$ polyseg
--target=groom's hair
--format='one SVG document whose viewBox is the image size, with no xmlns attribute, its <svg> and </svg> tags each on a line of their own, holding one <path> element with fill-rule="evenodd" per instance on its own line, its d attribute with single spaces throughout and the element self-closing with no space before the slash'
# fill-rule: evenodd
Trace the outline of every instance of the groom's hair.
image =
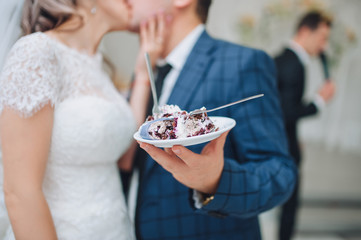
<svg viewBox="0 0 361 240">
<path fill-rule="evenodd" d="M 306 13 L 300 20 L 297 27 L 297 31 L 299 31 L 301 28 L 306 27 L 313 31 L 317 29 L 321 23 L 323 23 L 327 25 L 328 27 L 332 27 L 332 19 L 324 13 L 319 11 L 313 11 Z"/>
<path fill-rule="evenodd" d="M 197 0 L 197 8 L 196 10 L 198 15 L 203 23 L 207 23 L 206 22 L 208 18 L 208 14 L 210 6 L 212 2 L 212 0 Z"/>
</svg>

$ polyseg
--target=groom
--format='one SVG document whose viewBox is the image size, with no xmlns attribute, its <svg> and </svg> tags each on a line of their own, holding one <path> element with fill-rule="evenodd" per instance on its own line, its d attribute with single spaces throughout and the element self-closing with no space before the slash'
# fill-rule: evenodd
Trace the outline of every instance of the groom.
<svg viewBox="0 0 361 240">
<path fill-rule="evenodd" d="M 263 92 L 265 97 L 218 111 L 216 115 L 229 117 L 236 120 L 237 124 L 228 136 L 224 135 L 208 144 L 202 153 L 205 144 L 193 146 L 187 149 L 179 146 L 164 150 L 145 144 L 139 144 L 149 155 L 138 154 L 137 160 L 140 173 L 139 187 L 136 216 L 136 231 L 138 239 L 151 240 L 185 239 L 189 240 L 218 239 L 256 240 L 261 239 L 258 218 L 260 213 L 285 202 L 293 190 L 297 171 L 288 152 L 278 95 L 273 61 L 262 51 L 246 48 L 210 37 L 204 28 L 211 0 L 128 0 L 133 9 L 132 31 L 138 32 L 140 23 L 161 9 L 173 16 L 169 36 L 166 42 L 164 57 L 162 66 L 168 66 L 167 72 L 161 74 L 165 76 L 160 98 L 160 104 L 178 104 L 180 108 L 188 111 L 202 107 L 212 108 Z"/>
</svg>

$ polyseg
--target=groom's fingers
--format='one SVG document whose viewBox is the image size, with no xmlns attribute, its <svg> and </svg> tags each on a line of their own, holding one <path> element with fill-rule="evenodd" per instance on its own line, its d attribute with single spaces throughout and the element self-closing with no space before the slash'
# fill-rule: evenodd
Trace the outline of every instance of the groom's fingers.
<svg viewBox="0 0 361 240">
<path fill-rule="evenodd" d="M 196 166 L 199 165 L 200 160 L 201 161 L 205 161 L 202 159 L 206 156 L 210 157 L 211 159 L 219 156 L 219 152 L 223 154 L 223 150 L 224 146 L 228 133 L 228 132 L 224 133 L 219 137 L 217 139 L 213 140 L 205 146 L 201 154 L 197 154 L 193 152 L 185 147 L 181 146 L 173 146 L 172 150 L 176 156 L 177 156 L 181 159 L 190 167 Z"/>
<path fill-rule="evenodd" d="M 208 143 L 203 149 L 201 153 L 202 155 L 213 156 L 218 156 L 217 153 L 219 153 L 223 154 L 224 145 L 229 131 L 227 131 L 217 138 Z"/>
<path fill-rule="evenodd" d="M 141 148 L 145 150 L 152 158 L 166 170 L 171 173 L 175 173 L 182 169 L 186 167 L 183 161 L 177 157 L 173 155 L 169 154 L 161 149 L 157 148 L 152 145 L 140 142 L 139 143 Z"/>
<path fill-rule="evenodd" d="M 223 149 L 228 135 L 230 131 L 226 131 L 228 132 L 223 133 L 220 137 L 212 141 L 215 141 L 218 149 Z"/>
<path fill-rule="evenodd" d="M 165 148 L 164 151 L 170 155 L 171 156 L 177 157 L 176 156 L 172 150 L 171 148 Z"/>
<path fill-rule="evenodd" d="M 211 141 L 210 143 L 216 152 L 217 151 L 223 150 L 226 139 L 229 132 L 230 131 L 227 131 L 217 138 Z"/>
<path fill-rule="evenodd" d="M 194 166 L 195 162 L 197 165 L 197 162 L 201 161 L 202 156 L 193 152 L 185 147 L 183 146 L 173 146 L 172 150 L 176 156 L 180 158 L 186 165 L 190 167 Z"/>
</svg>

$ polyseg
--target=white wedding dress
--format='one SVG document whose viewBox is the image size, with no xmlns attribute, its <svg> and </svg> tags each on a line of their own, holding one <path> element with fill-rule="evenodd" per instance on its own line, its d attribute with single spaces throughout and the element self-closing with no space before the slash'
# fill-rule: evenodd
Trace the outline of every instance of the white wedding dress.
<svg viewBox="0 0 361 240">
<path fill-rule="evenodd" d="M 66 240 L 74 239 L 79 240 L 129 240 L 134 239 L 134 232 L 125 203 L 116 162 L 129 146 L 135 127 L 135 122 L 130 107 L 124 98 L 117 92 L 108 76 L 102 69 L 102 57 L 99 53 L 93 56 L 72 49 L 43 33 L 35 33 L 19 39 L 10 52 L 0 79 L 0 112 L 5 108 L 13 109 L 22 117 L 27 118 L 32 116 L 45 105 L 50 103 L 54 108 L 54 120 L 51 147 L 43 185 L 43 190 L 51 212 L 59 239 Z M 11 227 L 8 227 L 5 239 L 15 239 Z"/>
</svg>

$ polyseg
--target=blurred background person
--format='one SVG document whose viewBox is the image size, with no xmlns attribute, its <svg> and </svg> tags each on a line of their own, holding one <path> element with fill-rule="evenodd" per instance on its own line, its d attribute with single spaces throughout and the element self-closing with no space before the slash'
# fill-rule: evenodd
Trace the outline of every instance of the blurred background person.
<svg viewBox="0 0 361 240">
<path fill-rule="evenodd" d="M 275 61 L 278 72 L 278 83 L 281 100 L 281 105 L 284 113 L 286 129 L 289 143 L 289 150 L 294 159 L 297 166 L 299 167 L 302 159 L 300 145 L 298 138 L 297 125 L 299 120 L 304 117 L 314 115 L 323 109 L 326 103 L 330 101 L 334 95 L 335 91 L 335 85 L 331 79 L 326 79 L 312 102 L 306 102 L 304 96 L 306 81 L 306 71 L 311 57 L 317 57 L 323 54 L 327 45 L 332 25 L 331 20 L 318 11 L 313 11 L 304 15 L 301 19 L 297 27 L 296 33 L 293 38 L 283 52 L 275 58 Z M 297 213 L 300 177 L 291 197 L 283 206 L 281 212 L 279 235 L 280 240 L 289 240 L 293 235 Z"/>
</svg>

